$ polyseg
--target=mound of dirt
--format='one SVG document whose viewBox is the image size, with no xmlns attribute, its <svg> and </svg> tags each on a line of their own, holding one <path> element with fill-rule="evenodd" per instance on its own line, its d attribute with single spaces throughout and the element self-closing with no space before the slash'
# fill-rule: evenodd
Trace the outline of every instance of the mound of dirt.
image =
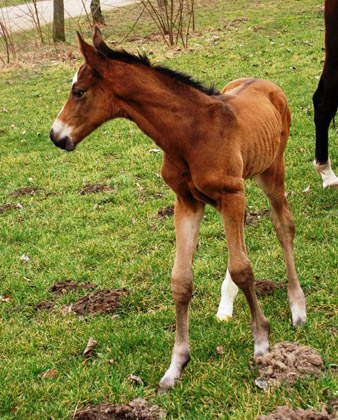
<svg viewBox="0 0 338 420">
<path fill-rule="evenodd" d="M 274 412 L 267 415 L 259 416 L 256 420 L 333 420 L 335 419 L 325 411 L 320 413 L 316 412 L 311 409 L 304 410 L 301 408 L 292 409 L 291 407 L 287 406 L 278 406 Z"/>
<path fill-rule="evenodd" d="M 45 301 L 47 302 L 41 302 L 36 305 L 35 308 L 36 311 L 43 310 L 48 311 L 52 311 L 52 309 L 57 305 L 53 302 Z"/>
<path fill-rule="evenodd" d="M 275 289 L 278 289 L 283 287 L 283 283 L 273 283 L 272 281 L 265 279 L 257 279 L 255 283 L 255 288 L 257 295 L 266 296 L 264 295 L 269 295 L 273 294 Z"/>
<path fill-rule="evenodd" d="M 261 219 L 264 217 L 270 216 L 271 214 L 271 210 L 267 209 L 262 210 L 253 212 L 246 212 L 245 217 L 245 224 L 248 225 L 256 225 L 259 221 Z"/>
<path fill-rule="evenodd" d="M 319 376 L 324 366 L 322 358 L 317 351 L 308 346 L 303 346 L 296 342 L 282 342 L 276 344 L 271 351 L 261 357 L 256 359 L 259 373 L 259 378 L 255 381 L 266 381 L 267 385 L 277 386 L 285 382 L 289 387 L 296 381 L 298 377 L 303 377 L 313 375 Z"/>
<path fill-rule="evenodd" d="M 62 313 L 65 315 L 69 313 L 73 313 L 79 316 L 87 314 L 104 313 L 112 313 L 116 312 L 117 308 L 121 306 L 121 296 L 128 293 L 126 287 L 121 289 L 104 289 L 98 290 L 84 296 L 76 301 L 64 306 L 62 309 Z"/>
<path fill-rule="evenodd" d="M 165 207 L 158 210 L 158 215 L 160 218 L 164 218 L 175 215 L 174 214 L 174 207 L 172 204 L 171 206 Z"/>
<path fill-rule="evenodd" d="M 113 188 L 103 184 L 90 184 L 86 185 L 77 189 L 76 191 L 81 195 L 86 195 L 104 191 L 107 192 L 112 192 L 113 190 Z"/>
<path fill-rule="evenodd" d="M 337 414 L 337 419 L 338 417 L 338 397 L 337 397 L 330 400 L 327 405 L 327 409 L 328 413 L 333 414 Z"/>
<path fill-rule="evenodd" d="M 20 188 L 9 193 L 8 195 L 12 197 L 18 197 L 28 195 L 33 195 L 36 193 L 40 193 L 41 191 L 41 190 L 35 187 L 22 187 L 24 188 Z"/>
<path fill-rule="evenodd" d="M 72 290 L 83 290 L 94 289 L 97 287 L 95 284 L 87 283 L 82 283 L 68 279 L 61 281 L 54 284 L 49 288 L 49 292 L 57 294 L 65 294 L 67 291 Z"/>
<path fill-rule="evenodd" d="M 102 404 L 95 406 L 91 405 L 76 413 L 72 420 L 121 420 L 125 419 L 132 420 L 157 420 L 165 418 L 166 416 L 165 412 L 157 405 L 152 405 L 148 406 L 146 401 L 142 398 L 138 398 L 125 405 L 109 404 Z"/>
<path fill-rule="evenodd" d="M 15 209 L 22 209 L 22 206 L 19 204 L 4 203 L 1 207 L 0 205 L 0 214 L 2 214 L 6 212 L 7 211 Z"/>
</svg>

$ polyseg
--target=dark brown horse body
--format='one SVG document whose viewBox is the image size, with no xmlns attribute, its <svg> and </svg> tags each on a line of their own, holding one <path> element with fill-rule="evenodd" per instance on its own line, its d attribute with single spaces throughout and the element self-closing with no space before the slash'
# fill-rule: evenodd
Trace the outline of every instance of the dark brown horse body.
<svg viewBox="0 0 338 420">
<path fill-rule="evenodd" d="M 323 71 L 320 79 L 318 87 L 313 97 L 314 110 L 315 112 L 314 120 L 316 128 L 316 139 L 315 162 L 316 169 L 321 175 L 324 187 L 329 186 L 333 188 L 338 188 L 338 179 L 332 170 L 328 154 L 328 131 L 330 123 L 336 113 L 338 105 L 338 33 L 337 29 L 338 19 L 338 0 L 325 0 L 325 59 Z"/>
<path fill-rule="evenodd" d="M 251 311 L 251 326 L 255 343 L 255 355 L 259 356 L 268 351 L 269 325 L 260 308 L 254 289 L 254 276 L 246 251 L 244 235 L 245 202 L 244 189 L 244 179 L 253 176 L 272 204 L 272 221 L 285 256 L 288 280 L 288 295 L 294 326 L 302 324 L 306 321 L 305 299 L 297 278 L 293 254 L 294 226 L 289 206 L 284 194 L 284 165 L 283 154 L 289 134 L 290 114 L 286 98 L 280 88 L 266 80 L 242 79 L 229 83 L 221 94 L 213 89 L 207 89 L 187 76 L 161 67 L 151 66 L 147 59 L 133 56 L 125 52 L 113 51 L 104 43 L 100 31 L 96 28 L 94 36 L 94 48 L 79 38 L 81 49 L 86 62 L 75 76 L 70 96 L 53 125 L 51 137 L 56 146 L 72 151 L 76 144 L 103 122 L 116 117 L 124 117 L 133 121 L 164 150 L 162 176 L 176 194 L 175 221 L 177 254 L 172 272 L 172 291 L 176 307 L 176 338 L 170 366 L 160 383 L 160 389 L 165 390 L 171 388 L 190 358 L 188 339 L 188 307 L 192 291 L 192 264 L 196 248 L 198 231 L 206 202 L 214 207 L 222 214 L 228 245 L 228 271 L 222 287 L 222 298 L 217 315 L 221 320 L 231 317 L 233 302 L 238 287 L 243 290 Z"/>
</svg>

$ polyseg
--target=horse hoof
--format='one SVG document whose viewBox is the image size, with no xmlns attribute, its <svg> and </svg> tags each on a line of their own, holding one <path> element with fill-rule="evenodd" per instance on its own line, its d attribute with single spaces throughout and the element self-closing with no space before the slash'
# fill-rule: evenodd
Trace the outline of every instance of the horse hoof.
<svg viewBox="0 0 338 420">
<path fill-rule="evenodd" d="M 228 322 L 233 318 L 230 315 L 222 314 L 216 314 L 216 320 L 220 322 L 226 321 L 224 322 Z"/>
<path fill-rule="evenodd" d="M 306 324 L 306 314 L 297 314 L 297 315 L 292 317 L 293 326 L 296 328 L 298 328 Z"/>
<path fill-rule="evenodd" d="M 338 187 L 338 182 L 328 183 L 324 182 L 323 184 L 323 188 L 331 187 L 329 188 L 333 189 L 337 189 Z"/>
<path fill-rule="evenodd" d="M 173 378 L 167 377 L 163 377 L 165 378 L 162 378 L 158 386 L 157 393 L 157 394 L 162 395 L 167 393 L 172 389 L 175 384 L 175 380 Z"/>
</svg>

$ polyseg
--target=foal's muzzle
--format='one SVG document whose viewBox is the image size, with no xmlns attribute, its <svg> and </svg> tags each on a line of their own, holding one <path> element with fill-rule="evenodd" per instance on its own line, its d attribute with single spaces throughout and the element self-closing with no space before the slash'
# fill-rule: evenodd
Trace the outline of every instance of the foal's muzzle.
<svg viewBox="0 0 338 420">
<path fill-rule="evenodd" d="M 64 137 L 59 140 L 56 139 L 55 134 L 53 128 L 52 128 L 50 132 L 50 138 L 56 147 L 69 151 L 73 151 L 75 148 L 75 146 L 71 140 L 68 136 Z"/>
</svg>

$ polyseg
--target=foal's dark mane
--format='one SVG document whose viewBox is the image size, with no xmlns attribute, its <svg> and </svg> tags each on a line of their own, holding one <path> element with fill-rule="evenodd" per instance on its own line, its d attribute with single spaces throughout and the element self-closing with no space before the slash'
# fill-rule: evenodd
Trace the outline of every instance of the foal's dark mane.
<svg viewBox="0 0 338 420">
<path fill-rule="evenodd" d="M 106 44 L 102 43 L 97 46 L 97 49 L 101 52 L 107 57 L 114 60 L 126 63 L 133 64 L 140 64 L 153 69 L 174 79 L 178 81 L 186 84 L 200 91 L 209 96 L 216 95 L 220 95 L 220 93 L 217 89 L 212 86 L 210 87 L 206 87 L 200 82 L 196 80 L 191 76 L 185 73 L 173 70 L 167 67 L 160 65 L 153 65 L 145 53 L 136 55 L 129 53 L 123 49 L 119 50 L 110 49 Z"/>
</svg>

